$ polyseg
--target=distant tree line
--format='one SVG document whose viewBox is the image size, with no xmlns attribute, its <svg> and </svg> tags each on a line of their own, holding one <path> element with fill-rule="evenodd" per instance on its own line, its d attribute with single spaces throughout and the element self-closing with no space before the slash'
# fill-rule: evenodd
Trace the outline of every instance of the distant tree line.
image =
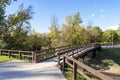
<svg viewBox="0 0 120 80">
<path fill-rule="evenodd" d="M 16 13 L 8 15 L 5 14 L 6 7 L 13 1 L 16 1 L 14 0 L 1 0 L 0 3 L 0 48 L 9 49 L 28 50 L 40 50 L 46 48 L 54 47 L 58 46 L 71 45 L 82 45 L 92 43 L 99 43 L 108 45 L 119 44 L 120 42 L 120 28 L 119 26 L 117 30 L 111 30 L 101 31 L 103 30 L 99 27 L 101 26 L 94 26 L 90 25 L 84 26 L 80 24 L 83 22 L 81 18 L 80 13 L 78 12 L 73 15 L 69 15 L 65 17 L 65 19 L 66 23 L 62 24 L 61 28 L 59 28 L 58 19 L 58 18 L 54 16 L 52 19 L 52 21 L 50 27 L 49 26 L 50 31 L 49 33 L 45 33 L 41 34 L 37 32 L 33 29 L 32 31 L 30 21 L 32 18 L 33 13 L 32 8 L 30 5 L 28 8 L 24 8 L 23 3 L 20 7 Z"/>
</svg>

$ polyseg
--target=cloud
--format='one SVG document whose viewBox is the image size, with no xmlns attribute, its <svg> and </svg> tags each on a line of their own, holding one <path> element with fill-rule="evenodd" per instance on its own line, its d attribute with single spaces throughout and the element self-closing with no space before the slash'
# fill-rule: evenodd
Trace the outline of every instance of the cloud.
<svg viewBox="0 0 120 80">
<path fill-rule="evenodd" d="M 94 17 L 95 15 L 96 14 L 92 13 L 91 16 Z"/>
<path fill-rule="evenodd" d="M 103 15 L 100 16 L 103 18 L 105 18 L 105 16 Z"/>
<path fill-rule="evenodd" d="M 102 9 L 100 9 L 101 14 L 103 12 L 105 11 Z"/>
<path fill-rule="evenodd" d="M 105 30 L 109 29 L 116 30 L 118 29 L 119 25 L 118 24 L 113 26 L 107 27 L 106 26 Z"/>
</svg>

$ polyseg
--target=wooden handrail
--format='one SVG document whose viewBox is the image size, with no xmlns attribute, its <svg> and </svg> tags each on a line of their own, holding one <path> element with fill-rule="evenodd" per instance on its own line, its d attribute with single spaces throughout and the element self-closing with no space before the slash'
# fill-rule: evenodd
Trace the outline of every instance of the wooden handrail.
<svg viewBox="0 0 120 80">
<path fill-rule="evenodd" d="M 78 50 L 76 47 L 75 49 L 71 50 L 61 53 L 58 54 L 58 65 L 62 65 L 62 69 L 64 72 L 65 68 L 65 64 L 69 65 L 72 69 L 73 67 L 73 72 L 74 76 L 73 74 L 73 80 L 76 80 L 76 74 L 77 72 L 82 75 L 85 79 L 90 80 L 92 79 L 84 73 L 84 72 L 77 68 L 78 67 L 82 68 L 83 69 L 92 74 L 92 75 L 97 77 L 102 80 L 113 80 L 113 79 L 103 74 L 98 72 L 95 70 L 80 62 L 75 59 L 74 58 L 78 58 L 77 57 L 77 56 L 86 54 L 87 52 L 92 51 L 93 51 L 100 48 L 100 45 L 96 44 L 98 45 L 95 44 L 93 45 L 88 46 L 90 45 L 88 45 L 84 47 L 83 45 L 82 49 L 81 51 L 79 46 Z M 72 51 L 72 54 L 67 54 L 65 53 L 71 52 Z M 74 57 L 73 59 L 72 56 L 74 55 Z M 72 60 L 72 65 L 71 63 Z M 76 54 L 75 56 L 74 54 Z M 62 59 L 61 57 L 62 55 Z"/>
<path fill-rule="evenodd" d="M 0 55 L 6 55 L 10 57 L 13 56 L 18 56 L 20 60 L 22 57 L 27 57 L 31 58 L 32 62 L 36 62 L 35 63 L 38 61 L 52 57 L 56 56 L 58 53 L 61 53 L 74 48 L 76 46 L 71 46 L 73 45 L 69 46 L 71 45 L 67 46 L 63 46 L 52 48 L 42 50 L 38 51 L 39 50 L 35 51 L 26 51 L 16 50 L 12 50 L 0 49 Z M 43 59 L 41 58 L 43 55 L 44 58 Z"/>
<path fill-rule="evenodd" d="M 68 46 L 63 46 L 52 48 L 42 50 L 38 51 L 28 51 L 14 50 L 10 50 L 0 49 L 0 55 L 4 54 L 10 56 L 8 57 L 15 56 L 19 56 L 19 59 L 23 58 L 22 57 L 22 56 L 30 58 L 32 58 L 32 62 L 35 62 L 45 59 L 52 57 L 57 56 L 57 54 L 61 54 L 60 55 L 73 51 L 74 51 L 80 48 L 81 48 L 81 46 L 79 45 L 70 45 Z M 82 47 L 82 48 L 86 48 L 84 47 Z"/>
<path fill-rule="evenodd" d="M 76 65 L 85 70 L 89 72 L 95 76 L 102 80 L 113 80 L 113 79 L 101 73 L 100 73 L 97 71 L 93 69 L 82 63 L 77 60 L 66 55 L 65 57 L 64 55 L 64 59 L 66 60 L 62 60 L 66 62 L 62 62 L 68 64 L 69 66 L 73 68 L 74 71 L 72 72 L 76 72 L 74 68 L 76 68 Z M 91 80 L 90 77 L 89 77 L 85 74 L 82 72 L 80 71 L 82 70 L 76 69 L 78 73 L 79 73 L 85 78 L 88 80 Z M 67 62 L 65 61 L 70 61 L 69 60 L 73 62 L 73 65 Z M 74 78 L 75 78 L 76 74 L 77 73 L 72 73 L 74 74 Z M 64 67 L 64 66 L 63 65 L 63 67 Z M 75 80 L 75 79 L 74 79 L 74 80 Z"/>
<path fill-rule="evenodd" d="M 35 62 L 33 58 L 35 53 L 32 51 L 28 51 L 14 50 L 10 50 L 0 49 L 0 55 L 6 55 L 10 57 L 13 56 L 11 57 L 16 56 L 18 56 L 20 60 L 21 59 L 25 59 L 26 58 L 24 57 L 29 58 L 33 61 L 31 62 Z"/>
</svg>

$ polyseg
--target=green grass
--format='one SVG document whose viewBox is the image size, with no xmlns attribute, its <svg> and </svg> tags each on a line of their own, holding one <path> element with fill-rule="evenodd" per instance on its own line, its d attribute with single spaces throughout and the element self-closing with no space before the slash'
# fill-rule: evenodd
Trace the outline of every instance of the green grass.
<svg viewBox="0 0 120 80">
<path fill-rule="evenodd" d="M 0 63 L 12 60 L 15 60 L 15 58 L 10 58 L 7 56 L 0 56 Z"/>
<path fill-rule="evenodd" d="M 118 65 L 120 65 L 120 49 L 103 49 L 103 50 L 97 53 L 97 55 L 96 59 L 91 59 L 91 54 L 87 56 L 86 55 L 85 62 L 86 64 L 91 67 L 98 70 L 101 69 L 105 69 L 105 70 L 109 68 L 109 66 L 113 66 L 117 64 Z"/>
<path fill-rule="evenodd" d="M 73 80 L 73 69 L 71 68 L 65 68 L 65 71 L 63 73 L 67 80 Z M 90 73 L 84 71 L 86 75 L 90 77 L 91 79 L 92 80 L 100 80 L 91 74 L 88 74 Z M 87 80 L 79 74 L 78 72 L 77 75 L 77 79 L 75 80 Z"/>
<path fill-rule="evenodd" d="M 73 80 L 73 70 L 70 68 L 65 68 L 65 72 L 63 72 L 64 76 L 68 79 L 66 80 Z M 77 80 L 85 80 L 81 75 L 77 74 Z"/>
<path fill-rule="evenodd" d="M 104 49 L 99 52 L 97 52 L 97 56 L 96 59 L 92 59 L 91 60 L 92 56 L 93 55 L 89 54 L 86 56 L 84 61 L 86 62 L 84 63 L 91 67 L 97 70 L 102 70 L 100 69 L 104 70 L 102 69 L 107 70 L 109 70 L 110 66 L 111 66 L 116 69 L 120 69 L 120 49 Z M 68 80 L 73 80 L 73 70 L 70 68 L 66 68 L 64 74 L 67 79 Z M 81 75 L 77 74 L 77 80 L 85 80 Z M 98 79 L 94 77 L 90 80 L 98 80 Z M 89 77 L 92 75 L 88 75 Z"/>
</svg>

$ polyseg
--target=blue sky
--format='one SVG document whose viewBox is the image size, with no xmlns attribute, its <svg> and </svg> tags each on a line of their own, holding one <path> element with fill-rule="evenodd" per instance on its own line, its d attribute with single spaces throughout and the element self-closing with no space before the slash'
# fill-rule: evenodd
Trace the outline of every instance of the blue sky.
<svg viewBox="0 0 120 80">
<path fill-rule="evenodd" d="M 21 3 L 24 3 L 25 7 L 26 7 L 32 4 L 34 13 L 33 18 L 31 21 L 32 28 L 33 28 L 38 32 L 42 33 L 45 32 L 49 32 L 49 27 L 51 23 L 51 20 L 52 16 L 56 16 L 59 20 L 59 22 L 58 22 L 61 28 L 62 23 L 65 23 L 65 16 L 70 15 L 72 15 L 76 13 L 76 12 L 80 12 L 81 17 L 83 21 L 82 25 L 86 25 L 90 23 L 92 23 L 93 26 L 96 25 L 100 26 L 102 30 L 104 30 L 110 28 L 115 29 L 117 24 L 120 24 L 120 0 L 18 0 L 17 2 L 13 2 L 10 6 L 7 7 L 6 12 L 7 14 L 11 14 L 17 11 L 18 8 Z"/>
</svg>

